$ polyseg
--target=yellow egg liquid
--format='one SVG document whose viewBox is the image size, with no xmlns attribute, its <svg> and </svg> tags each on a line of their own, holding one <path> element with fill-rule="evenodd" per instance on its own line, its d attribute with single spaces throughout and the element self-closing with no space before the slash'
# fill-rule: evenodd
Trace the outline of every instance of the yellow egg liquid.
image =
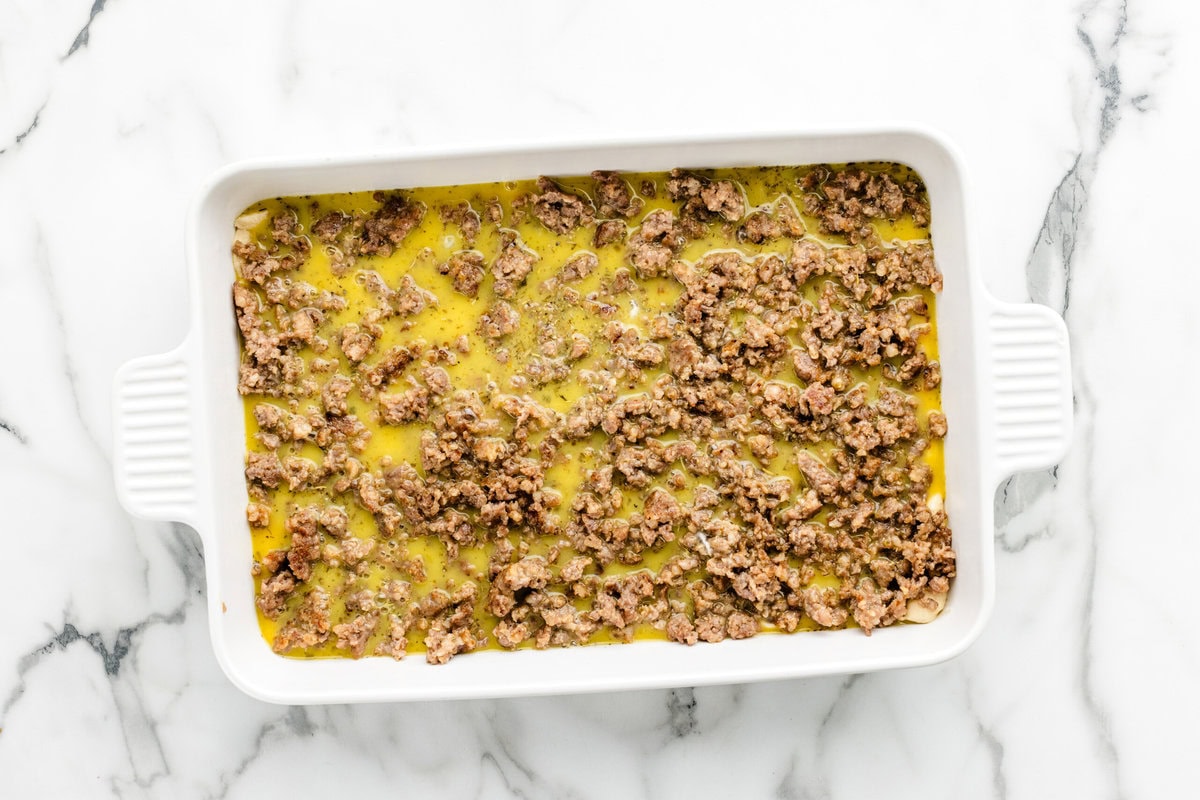
<svg viewBox="0 0 1200 800">
<path fill-rule="evenodd" d="M 424 217 L 389 257 L 361 257 L 346 276 L 334 276 L 327 251 L 314 235 L 308 261 L 284 277 L 339 294 L 347 300 L 346 310 L 328 313 L 321 332 L 332 344 L 320 357 L 340 360 L 339 373 L 353 374 L 332 333 L 377 306 L 378 300 L 355 276 L 359 270 L 374 270 L 393 288 L 408 274 L 438 300 L 414 317 L 406 330 L 398 317 L 384 323 L 385 333 L 363 363 L 371 363 L 392 347 L 417 341 L 446 346 L 465 335 L 471 348 L 453 364 L 442 363 L 456 389 L 483 389 L 493 382 L 503 394 L 527 395 L 545 407 L 564 414 L 590 389 L 575 377 L 580 369 L 599 369 L 606 355 L 599 330 L 612 319 L 637 328 L 646 340 L 646 323 L 660 313 L 670 313 L 683 289 L 671 276 L 639 281 L 635 292 L 603 299 L 619 308 L 605 320 L 579 306 L 551 299 L 541 288 L 578 251 L 594 252 L 600 268 L 570 287 L 585 296 L 609 284 L 618 268 L 627 267 L 624 244 L 594 248 L 592 225 L 564 235 L 549 231 L 531 215 L 514 226 L 511 201 L 538 191 L 534 181 L 406 189 L 407 197 L 428 207 Z M 337 503 L 349 513 L 352 535 L 377 540 L 370 571 L 365 577 L 316 561 L 308 586 L 321 585 L 330 593 L 333 623 L 349 621 L 341 594 L 346 584 L 376 590 L 389 579 L 411 581 L 413 602 L 436 588 L 452 587 L 471 579 L 482 587 L 476 614 L 490 649 L 499 647 L 490 634 L 497 619 L 485 609 L 488 560 L 493 544 L 464 547 L 452 561 L 440 539 L 414 531 L 407 537 L 383 538 L 373 517 L 348 496 L 337 498 L 324 488 L 292 493 L 284 486 L 270 493 L 270 526 L 251 530 L 255 561 L 291 543 L 283 524 L 291 508 L 312 504 Z M 458 250 L 473 249 L 482 252 L 489 266 L 501 249 L 500 226 L 518 233 L 522 242 L 541 257 L 509 303 L 521 311 L 520 328 L 495 345 L 477 333 L 478 318 L 495 299 L 490 276 L 484 279 L 477 298 L 464 297 L 437 268 Z M 573 374 L 562 382 L 513 388 L 511 382 L 537 347 L 537 324 L 547 322 L 568 333 L 575 330 L 594 340 L 591 354 L 572 364 Z M 783 195 L 791 195 L 811 237 L 834 247 L 844 243 L 839 237 L 820 237 L 816 220 L 806 216 L 797 182 L 809 167 L 723 169 L 704 172 L 715 180 L 730 179 L 745 189 L 749 210 L 772 204 Z M 414 465 L 423 476 L 418 442 L 423 422 L 396 426 L 379 423 L 375 402 L 365 402 L 354 390 L 348 399 L 350 409 L 372 432 L 365 451 L 355 456 L 372 472 L 385 457 Z M 302 232 L 307 235 L 316 219 L 332 210 L 368 214 L 380 206 L 370 192 L 276 198 L 252 205 L 245 212 L 268 211 L 268 217 L 249 233 L 269 245 L 269 218 L 290 206 L 298 213 Z M 602 434 L 563 444 L 544 484 L 563 495 L 558 511 L 566 527 L 572 502 L 587 469 L 600 465 L 586 451 L 603 449 Z M 793 242 L 786 237 L 758 245 L 728 239 L 716 224 L 710 237 L 688 242 L 678 257 L 692 263 L 710 250 L 736 248 L 749 257 L 775 252 L 786 261 Z M 290 406 L 287 400 L 252 395 L 244 398 L 248 450 L 265 451 L 252 410 L 263 401 L 300 413 L 320 405 L 319 397 Z M 467 201 L 484 219 L 474 245 L 466 244 L 457 224 L 443 222 L 437 209 Z M 794 490 L 805 486 L 794 460 L 794 447 L 806 446 L 820 456 L 824 445 L 798 445 L 776 438 L 779 455 L 762 468 L 791 479 Z M 604 576 L 645 569 L 656 570 L 683 549 L 675 541 L 646 551 L 642 563 L 631 566 L 615 561 L 599 572 Z M 665 173 L 623 175 L 636 191 L 645 179 L 656 183 L 657 193 L 629 223 L 631 230 L 645 214 L 657 208 L 678 209 L 665 190 Z M 906 215 L 895 222 L 874 223 L 882 242 L 928 240 L 929 232 Z M 934 472 L 929 495 L 944 494 L 942 441 L 933 438 L 922 459 Z M 262 635 L 270 643 L 308 590 L 301 585 L 276 620 L 259 613 Z M 527 538 L 528 553 L 545 554 L 558 543 L 558 567 L 577 555 L 562 537 Z M 938 360 L 934 293 L 922 291 L 930 316 L 920 347 L 930 361 Z M 421 582 L 373 558 L 382 551 L 390 558 L 420 558 L 427 574 Z M 939 390 L 904 390 L 918 398 L 920 420 L 940 406 Z M 324 646 L 288 652 L 291 657 L 346 656 L 331 636 Z M 323 454 L 315 444 L 284 445 L 279 455 L 301 455 L 320 462 Z M 497 197 L 506 211 L 501 226 L 486 221 L 485 203 Z M 851 371 L 866 384 L 873 399 L 881 379 L 878 368 Z M 626 492 L 622 516 L 639 510 L 648 489 Z M 699 480 L 685 471 L 687 487 L 672 492 L 681 503 L 688 503 Z M 665 631 L 644 623 L 634 632 L 635 639 L 663 639 Z M 561 185 L 582 195 L 591 185 L 588 178 L 558 180 Z M 804 288 L 814 303 L 829 277 L 815 277 Z M 382 623 L 365 648 L 368 656 L 387 635 Z M 419 631 L 409 633 L 409 653 L 425 650 Z M 615 641 L 603 626 L 588 643 Z M 667 369 L 646 368 L 645 388 Z M 905 169 L 895 165 L 863 165 L 870 169 L 889 169 L 899 178 Z M 506 347 L 513 356 L 505 364 L 496 358 L 496 346 Z M 796 381 L 790 369 L 781 369 L 772 380 Z M 838 586 L 837 578 L 818 575 L 816 585 Z M 309 363 L 317 355 L 306 348 L 299 353 Z M 805 616 L 800 630 L 819 627 Z M 401 376 L 389 391 L 407 389 Z M 529 314 L 525 309 L 530 301 L 543 305 Z M 315 376 L 322 384 L 331 372 Z"/>
</svg>

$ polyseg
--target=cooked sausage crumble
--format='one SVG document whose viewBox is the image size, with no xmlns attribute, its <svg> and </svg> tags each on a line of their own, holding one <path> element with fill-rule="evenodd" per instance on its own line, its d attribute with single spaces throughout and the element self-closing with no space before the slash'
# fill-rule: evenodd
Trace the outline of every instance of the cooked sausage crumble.
<svg viewBox="0 0 1200 800">
<path fill-rule="evenodd" d="M 941 283 L 928 233 L 930 207 L 920 178 L 899 164 L 863 164 L 631 174 L 600 170 L 586 177 L 271 200 L 253 205 L 235 221 L 233 301 L 242 347 L 238 387 L 245 400 L 248 438 L 245 472 L 258 608 L 264 633 L 277 652 L 295 656 L 392 656 L 422 651 L 433 665 L 480 648 L 546 647 L 658 637 L 689 645 L 781 632 L 931 621 L 945 605 L 956 563 L 943 498 L 942 440 L 949 430 L 941 405 L 933 304 Z"/>
</svg>

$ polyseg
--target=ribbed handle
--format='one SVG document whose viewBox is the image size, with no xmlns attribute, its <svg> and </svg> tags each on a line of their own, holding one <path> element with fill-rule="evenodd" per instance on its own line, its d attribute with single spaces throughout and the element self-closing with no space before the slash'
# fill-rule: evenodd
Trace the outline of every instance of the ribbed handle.
<svg viewBox="0 0 1200 800">
<path fill-rule="evenodd" d="M 115 434 L 114 467 L 117 495 L 122 504 L 131 514 L 153 520 L 191 522 L 195 517 L 197 495 L 193 431 L 191 371 L 185 344 L 168 353 L 130 360 L 119 369 L 114 380 L 114 428 Z"/>
<path fill-rule="evenodd" d="M 989 317 L 989 353 L 995 426 L 994 439 L 998 482 L 1017 472 L 1046 468 L 1059 462 L 1069 446 L 1073 423 L 1073 400 L 1068 332 L 1063 319 L 1049 308 L 1034 304 L 998 304 Z"/>
</svg>

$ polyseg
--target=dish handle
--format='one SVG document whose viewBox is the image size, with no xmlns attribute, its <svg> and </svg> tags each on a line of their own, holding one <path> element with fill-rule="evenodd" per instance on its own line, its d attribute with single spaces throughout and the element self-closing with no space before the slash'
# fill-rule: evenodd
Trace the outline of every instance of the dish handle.
<svg viewBox="0 0 1200 800">
<path fill-rule="evenodd" d="M 997 484 L 1017 472 L 1048 468 L 1058 463 L 1068 450 L 1073 426 L 1073 390 L 1068 330 L 1063 318 L 1048 307 L 1032 303 L 1016 304 L 994 301 L 988 321 L 988 358 L 985 366 L 991 383 L 996 479 Z"/>
<path fill-rule="evenodd" d="M 181 345 L 166 353 L 132 359 L 121 366 L 114 377 L 113 396 L 114 422 L 114 473 L 117 496 L 121 504 L 133 515 L 155 521 L 179 521 L 195 526 L 198 493 L 196 483 L 193 392 L 194 377 L 189 342 L 185 340 Z"/>
</svg>

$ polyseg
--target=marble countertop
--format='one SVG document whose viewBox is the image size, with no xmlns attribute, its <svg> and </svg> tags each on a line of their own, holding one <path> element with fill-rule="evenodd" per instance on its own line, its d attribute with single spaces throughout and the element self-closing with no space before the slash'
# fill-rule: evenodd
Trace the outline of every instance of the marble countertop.
<svg viewBox="0 0 1200 800">
<path fill-rule="evenodd" d="M 0 797 L 275 797 L 283 786 L 424 797 L 649 798 L 680 796 L 859 798 L 886 788 L 889 798 L 1180 798 L 1200 784 L 1193 719 L 1200 715 L 1200 637 L 1188 622 L 1188 573 L 1161 578 L 1142 564 L 1189 563 L 1200 551 L 1189 508 L 1200 430 L 1178 406 L 1197 394 L 1190 347 L 1198 341 L 1196 255 L 1167 244 L 1194 224 L 1192 190 L 1200 72 L 1200 5 L 1163 1 L 739 3 L 732 10 L 695 4 L 539 3 L 515 12 L 494 4 L 372 4 L 14 0 L 0 5 L 0 331 L 8 367 L 0 384 L 0 501 L 6 568 L 0 590 Z M 1078 437 L 1059 469 L 1013 478 L 997 495 L 998 601 L 985 635 L 963 655 L 940 666 L 898 672 L 754 685 L 590 696 L 386 706 L 279 708 L 246 698 L 220 673 L 207 638 L 202 552 L 191 529 L 134 520 L 115 501 L 111 471 L 110 379 L 124 359 L 173 347 L 188 327 L 182 241 L 185 209 L 212 170 L 242 157 L 390 151 L 412 145 L 581 139 L 911 122 L 940 129 L 964 151 L 973 183 L 972 209 L 986 280 L 997 296 L 1045 303 L 1064 313 L 1073 337 Z M 1147 420 L 1148 396 L 1174 400 Z"/>
</svg>

